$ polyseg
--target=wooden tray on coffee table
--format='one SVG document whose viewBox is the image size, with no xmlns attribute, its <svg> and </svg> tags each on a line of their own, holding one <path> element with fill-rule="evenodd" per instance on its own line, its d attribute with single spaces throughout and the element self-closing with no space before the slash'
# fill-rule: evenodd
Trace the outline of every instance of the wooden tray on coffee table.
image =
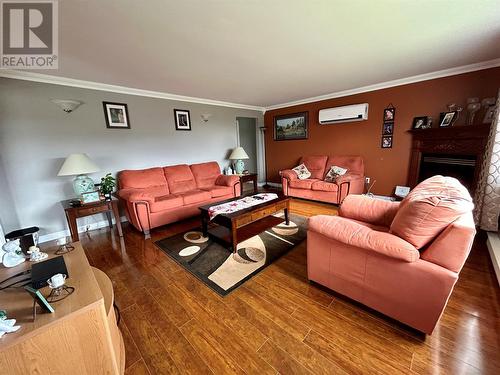
<svg viewBox="0 0 500 375">
<path fill-rule="evenodd" d="M 235 254 L 238 244 L 254 236 L 285 221 L 289 225 L 289 212 L 290 198 L 278 192 L 278 198 L 244 209 L 231 213 L 218 215 L 210 221 L 208 210 L 215 205 L 237 200 L 243 197 L 239 197 L 212 204 L 199 207 L 201 211 L 201 216 L 203 236 L 209 236 L 213 239 L 225 245 L 229 246 L 231 251 Z M 274 216 L 272 215 L 284 209 L 284 218 Z M 209 223 L 216 224 L 209 227 Z M 250 194 L 246 196 L 251 196 L 254 194 Z"/>
</svg>

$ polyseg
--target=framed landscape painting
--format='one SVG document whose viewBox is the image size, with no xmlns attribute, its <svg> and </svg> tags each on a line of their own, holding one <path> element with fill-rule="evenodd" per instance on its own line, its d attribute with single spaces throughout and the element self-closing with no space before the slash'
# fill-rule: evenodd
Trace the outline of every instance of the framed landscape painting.
<svg viewBox="0 0 500 375">
<path fill-rule="evenodd" d="M 308 112 L 302 112 L 300 113 L 290 114 L 278 116 L 275 116 L 274 121 L 274 140 L 280 141 L 283 140 L 291 140 L 308 139 Z"/>
</svg>

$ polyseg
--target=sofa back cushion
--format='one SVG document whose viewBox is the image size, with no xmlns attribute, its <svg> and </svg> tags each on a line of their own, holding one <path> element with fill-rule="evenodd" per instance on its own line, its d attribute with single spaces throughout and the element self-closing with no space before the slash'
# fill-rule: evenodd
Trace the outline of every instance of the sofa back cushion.
<svg viewBox="0 0 500 375">
<path fill-rule="evenodd" d="M 325 172 L 326 163 L 328 158 L 327 156 L 306 156 L 302 157 L 299 164 L 303 163 L 311 174 L 310 179 L 323 179 Z"/>
<path fill-rule="evenodd" d="M 362 156 L 330 156 L 327 161 L 325 171 L 325 175 L 329 171 L 332 166 L 336 166 L 347 169 L 347 173 L 354 173 L 364 175 L 364 162 Z M 321 179 L 325 176 L 322 176 Z"/>
<path fill-rule="evenodd" d="M 204 163 L 194 164 L 190 166 L 192 173 L 193 174 L 198 188 L 202 189 L 206 188 L 210 188 L 214 186 L 216 180 L 221 173 L 220 168 L 217 162 L 208 162 Z"/>
<path fill-rule="evenodd" d="M 191 170 L 189 166 L 185 164 L 181 165 L 177 165 L 164 167 L 163 170 L 171 193 L 179 193 L 196 189 L 196 184 L 195 179 Z"/>
<path fill-rule="evenodd" d="M 461 216 L 472 211 L 473 207 L 472 199 L 466 188 L 455 178 L 437 175 L 425 180 L 415 187 L 401 203 L 397 212 L 391 225 L 390 232 L 404 239 L 412 244 L 419 250 L 430 242 L 449 225 Z"/>
<path fill-rule="evenodd" d="M 153 168 L 138 170 L 126 170 L 119 172 L 118 177 L 118 185 L 120 189 L 126 189 L 131 188 L 142 189 L 151 187 L 156 186 L 164 186 L 168 189 L 167 181 L 162 168 L 158 167 Z"/>
</svg>

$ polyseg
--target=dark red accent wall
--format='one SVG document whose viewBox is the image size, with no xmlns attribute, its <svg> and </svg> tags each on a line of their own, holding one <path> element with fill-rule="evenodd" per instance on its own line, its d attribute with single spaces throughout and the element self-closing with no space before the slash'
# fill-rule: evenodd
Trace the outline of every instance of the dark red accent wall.
<svg viewBox="0 0 500 375">
<path fill-rule="evenodd" d="M 434 121 L 433 128 L 438 126 L 440 112 L 446 111 L 446 104 L 455 103 L 465 106 L 468 97 L 496 97 L 500 86 L 500 67 L 483 70 L 389 88 L 338 98 L 273 110 L 265 113 L 265 126 L 266 158 L 268 181 L 280 183 L 279 174 L 280 170 L 296 166 L 298 161 L 302 155 L 360 155 L 364 158 L 366 175 L 376 182 L 372 192 L 386 195 L 391 194 L 396 185 L 406 185 L 409 165 L 411 138 L 407 131 L 411 128 L 413 118 L 417 116 L 432 116 Z M 309 111 L 309 138 L 305 140 L 273 141 L 273 116 L 303 111 Z M 331 125 L 318 125 L 318 113 L 320 109 L 359 103 L 369 103 L 369 116 L 367 121 L 346 123 Z M 381 138 L 383 109 L 391 103 L 396 107 L 393 149 L 384 149 L 380 148 Z M 455 126 L 463 125 L 466 117 L 465 109 Z M 476 122 L 482 122 L 484 113 L 482 109 L 476 117 Z"/>
</svg>

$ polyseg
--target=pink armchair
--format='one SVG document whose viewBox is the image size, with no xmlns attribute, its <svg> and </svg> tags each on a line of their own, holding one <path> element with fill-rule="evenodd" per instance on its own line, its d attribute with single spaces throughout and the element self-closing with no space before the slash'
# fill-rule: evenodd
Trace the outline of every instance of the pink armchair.
<svg viewBox="0 0 500 375">
<path fill-rule="evenodd" d="M 456 179 L 440 176 L 435 176 L 418 185 L 401 203 L 380 200 L 358 195 L 349 195 L 343 202 L 338 216 L 327 216 L 323 215 L 312 217 L 309 222 L 307 248 L 308 275 L 309 279 L 366 305 L 425 333 L 431 334 L 443 311 L 468 255 L 476 232 L 472 214 L 472 201 L 468 192 Z"/>
</svg>

